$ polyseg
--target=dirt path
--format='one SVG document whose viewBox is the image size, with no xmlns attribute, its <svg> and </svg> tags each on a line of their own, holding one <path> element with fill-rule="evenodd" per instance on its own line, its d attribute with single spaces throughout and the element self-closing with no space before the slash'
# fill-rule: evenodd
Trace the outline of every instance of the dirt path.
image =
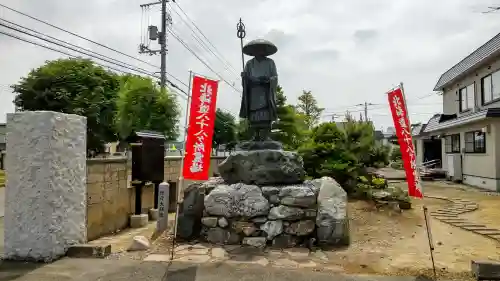
<svg viewBox="0 0 500 281">
<path fill-rule="evenodd" d="M 376 210 L 372 204 L 362 201 L 352 201 L 347 204 L 350 218 L 351 244 L 349 248 L 322 252 L 328 258 L 324 259 L 315 259 L 315 253 L 310 253 L 309 258 L 315 265 L 308 270 L 331 270 L 354 274 L 374 274 L 415 276 L 421 274 L 431 276 L 431 265 L 422 207 L 424 202 L 431 212 L 444 206 L 448 201 L 427 198 L 423 200 L 413 200 L 413 210 L 401 212 L 387 209 L 383 210 Z M 500 243 L 431 218 L 431 227 L 435 245 L 435 259 L 440 279 L 459 279 L 470 278 L 470 266 L 471 260 L 478 259 L 500 260 Z M 479 210 L 468 214 L 470 218 L 486 224 L 488 222 L 500 224 L 500 212 L 496 211 L 496 206 L 500 206 L 500 197 L 489 196 L 481 192 L 459 185 L 450 185 L 442 183 L 435 182 L 424 184 L 425 192 L 430 195 L 453 198 L 466 198 L 479 204 Z M 163 254 L 162 258 L 170 254 L 171 240 L 167 237 L 160 237 L 151 250 L 146 253 L 130 255 L 121 252 L 115 258 L 129 257 L 136 259 L 141 259 L 149 254 Z M 268 252 L 259 254 L 268 261 L 271 265 L 282 259 L 284 255 Z M 206 253 L 199 249 L 195 251 Z M 287 255 L 287 259 L 294 260 Z M 231 260 L 231 256 L 225 258 Z"/>
</svg>

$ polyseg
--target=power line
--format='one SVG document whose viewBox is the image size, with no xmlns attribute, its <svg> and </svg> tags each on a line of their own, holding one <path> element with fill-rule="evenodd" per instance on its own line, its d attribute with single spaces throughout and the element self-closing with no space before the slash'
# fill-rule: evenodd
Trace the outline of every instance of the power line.
<svg viewBox="0 0 500 281">
<path fill-rule="evenodd" d="M 234 74 L 238 75 L 235 73 L 237 72 L 230 62 L 224 59 L 223 56 L 218 50 L 215 46 L 201 30 L 194 21 L 188 15 L 177 2 L 173 1 L 179 9 L 184 15 L 191 23 L 194 27 L 208 43 L 213 48 L 213 52 L 211 48 L 210 48 L 205 44 L 203 45 L 207 46 L 210 52 L 225 64 L 225 66 L 230 68 L 232 69 Z M 191 30 L 194 34 L 195 34 L 194 30 L 185 22 L 179 14 L 178 12 L 173 9 L 172 9 L 186 24 Z M 225 68 L 228 70 L 230 69 Z"/>
<path fill-rule="evenodd" d="M 135 60 L 149 65 L 154 67 L 159 68 L 159 67 L 146 61 L 137 58 L 110 47 L 87 38 L 67 30 L 42 20 L 27 14 L 2 4 L 0 4 L 0 7 L 2 7 L 19 14 L 46 25 L 74 36 L 92 43 L 112 51 L 130 58 Z"/>
<path fill-rule="evenodd" d="M 16 13 L 51 27 L 76 37 L 92 43 L 104 48 L 132 59 L 156 68 L 160 70 L 160 67 L 156 65 L 140 59 L 105 45 L 70 31 L 35 17 L 15 9 L 7 6 L 3 4 L 0 4 L 0 7 L 2 7 Z M 167 72 L 167 76 L 168 75 L 175 80 L 187 87 L 189 86 L 184 82 L 173 75 Z"/>
<path fill-rule="evenodd" d="M 211 71 L 215 74 L 224 82 L 232 88 L 241 95 L 241 91 L 237 89 L 221 75 L 216 71 L 202 59 L 201 59 L 199 55 L 195 53 L 185 41 L 181 39 L 179 35 L 175 33 L 175 32 L 172 28 L 168 29 L 168 30 L 173 37 L 180 43 L 192 54 L 203 64 Z"/>
<path fill-rule="evenodd" d="M 58 46 L 75 51 L 76 52 L 107 62 L 120 67 L 126 68 L 133 71 L 153 77 L 158 79 L 159 77 L 153 74 L 142 69 L 138 68 L 129 67 L 111 60 L 103 59 L 95 55 L 89 54 L 78 50 L 74 48 L 68 47 L 58 43 L 24 31 L 0 23 L 0 26 L 3 26 L 15 31 L 40 39 Z M 29 40 L 6 32 L 0 31 L 0 34 L 2 34 L 18 40 L 50 50 L 56 52 L 66 55 L 73 58 L 77 58 L 77 56 L 64 51 L 53 48 L 49 46 L 43 45 L 34 41 Z M 134 74 L 129 72 L 125 71 L 106 65 L 99 63 L 94 61 L 94 63 L 117 71 L 125 73 Z M 170 83 L 171 86 L 177 89 L 183 93 L 187 96 L 187 93 L 174 84 Z M 176 91 L 175 93 L 180 96 Z"/>
<path fill-rule="evenodd" d="M 85 51 L 104 58 L 118 62 L 131 67 L 136 67 L 132 65 L 104 55 L 98 53 L 93 51 L 79 46 L 65 41 L 43 33 L 18 24 L 11 21 L 6 20 L 0 17 L 0 21 L 6 22 L 10 24 L 29 31 L 39 35 L 44 36 L 51 39 L 59 42 Z M 34 35 L 23 32 L 17 29 L 0 23 L 0 26 L 3 26 L 13 30 L 27 34 L 31 36 L 35 36 Z M 38 38 L 46 41 L 48 41 L 41 38 L 37 37 Z"/>
</svg>

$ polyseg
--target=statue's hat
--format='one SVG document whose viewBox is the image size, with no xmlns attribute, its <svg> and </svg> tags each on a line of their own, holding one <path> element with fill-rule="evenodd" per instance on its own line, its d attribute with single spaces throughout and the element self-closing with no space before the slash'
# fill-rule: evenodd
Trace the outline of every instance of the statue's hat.
<svg viewBox="0 0 500 281">
<path fill-rule="evenodd" d="M 271 42 L 267 40 L 263 39 L 257 39 L 249 42 L 243 47 L 243 53 L 250 56 L 269 56 L 275 54 L 278 50 L 276 46 Z"/>
</svg>

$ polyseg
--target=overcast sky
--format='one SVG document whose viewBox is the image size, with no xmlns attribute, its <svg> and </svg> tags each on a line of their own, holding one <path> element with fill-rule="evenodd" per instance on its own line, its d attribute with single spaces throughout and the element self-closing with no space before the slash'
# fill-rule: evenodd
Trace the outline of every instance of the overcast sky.
<svg viewBox="0 0 500 281">
<path fill-rule="evenodd" d="M 412 123 L 427 121 L 432 114 L 440 112 L 442 107 L 441 97 L 430 93 L 441 74 L 500 31 L 500 13 L 481 14 L 488 6 L 500 4 L 500 0 L 375 0 L 354 0 L 344 1 L 322 0 L 221 0 L 213 1 L 177 0 L 178 4 L 196 24 L 232 67 L 227 67 L 211 53 L 204 51 L 194 39 L 182 13 L 175 3 L 171 5 L 174 31 L 219 74 L 214 73 L 200 62 L 173 37 L 169 36 L 168 72 L 187 83 L 188 69 L 220 79 L 219 75 L 239 89 L 240 85 L 241 58 L 239 40 L 236 36 L 236 23 L 242 16 L 247 30 L 246 42 L 259 37 L 269 39 L 279 47 L 278 53 L 272 57 L 277 64 L 280 82 L 289 101 L 294 104 L 303 90 L 311 90 L 322 107 L 326 108 L 325 114 L 341 114 L 347 110 L 353 111 L 357 118 L 362 108 L 354 105 L 366 102 L 377 104 L 369 107 L 369 116 L 376 124 L 377 128 L 392 126 L 384 92 L 400 82 L 404 83 Z M 141 5 L 147 0 L 2 0 L 1 3 L 125 53 L 159 65 L 159 56 L 137 55 L 142 30 L 148 25 L 141 23 Z M 14 110 L 12 103 L 13 97 L 9 87 L 32 69 L 41 65 L 45 61 L 65 56 L 0 34 L 0 122 L 5 122 L 5 114 Z M 113 52 L 0 7 L 0 18 L 9 20 L 151 71 L 158 69 Z M 217 102 L 219 107 L 237 115 L 240 97 L 229 85 L 221 83 Z M 159 24 L 159 5 L 150 10 L 151 24 Z M 8 30 L 0 26 L 1 31 Z"/>
</svg>

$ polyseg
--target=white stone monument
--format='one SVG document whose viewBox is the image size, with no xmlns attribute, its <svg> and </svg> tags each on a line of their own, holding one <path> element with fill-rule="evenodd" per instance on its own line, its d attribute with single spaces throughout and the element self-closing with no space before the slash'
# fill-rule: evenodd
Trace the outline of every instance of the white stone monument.
<svg viewBox="0 0 500 281">
<path fill-rule="evenodd" d="M 35 111 L 7 114 L 7 140 L 6 171 L 7 175 L 4 226 L 4 255 L 6 259 L 23 260 L 31 260 L 49 262 L 64 255 L 69 246 L 86 242 L 86 118 L 81 116 L 47 111 Z"/>
</svg>

